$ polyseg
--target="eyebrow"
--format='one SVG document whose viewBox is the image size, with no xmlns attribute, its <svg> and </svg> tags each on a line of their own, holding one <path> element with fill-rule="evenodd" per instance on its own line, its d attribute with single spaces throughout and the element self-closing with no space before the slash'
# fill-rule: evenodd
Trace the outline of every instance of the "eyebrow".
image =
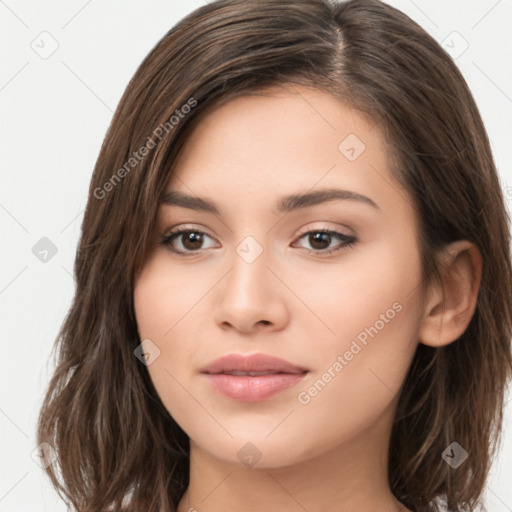
<svg viewBox="0 0 512 512">
<path fill-rule="evenodd" d="M 340 189 L 333 188 L 289 195 L 281 198 L 276 202 L 276 213 L 286 213 L 312 206 L 335 200 L 345 200 L 356 201 L 370 206 L 380 211 L 379 206 L 371 199 L 355 192 Z M 215 203 L 208 199 L 189 195 L 183 192 L 177 191 L 169 191 L 161 198 L 160 203 L 164 205 L 174 206 L 220 215 L 220 209 Z"/>
</svg>

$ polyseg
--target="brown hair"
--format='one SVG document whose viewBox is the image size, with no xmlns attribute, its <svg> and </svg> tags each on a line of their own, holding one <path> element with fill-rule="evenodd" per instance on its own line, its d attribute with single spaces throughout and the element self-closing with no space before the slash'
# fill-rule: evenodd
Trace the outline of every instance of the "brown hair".
<svg viewBox="0 0 512 512">
<path fill-rule="evenodd" d="M 504 391 L 511 373 L 512 281 L 507 213 L 489 143 L 477 106 L 460 71 L 435 40 L 405 14 L 377 0 L 350 0 L 341 4 L 322 0 L 221 0 L 197 9 L 172 28 L 142 62 L 123 95 L 107 133 L 94 170 L 75 264 L 76 294 L 57 339 L 58 359 L 38 421 L 38 441 L 51 443 L 59 457 L 46 471 L 62 498 L 78 511 L 119 510 L 174 511 L 189 482 L 188 438 L 162 405 L 145 367 L 133 354 L 140 342 L 133 307 L 133 282 L 146 257 L 158 203 L 173 164 L 191 131 L 207 110 L 236 96 L 282 84 L 305 85 L 328 92 L 377 123 L 387 142 L 391 172 L 414 198 L 421 229 L 418 235 L 426 283 L 439 280 L 438 250 L 450 242 L 464 239 L 476 244 L 483 257 L 483 273 L 476 309 L 468 328 L 458 340 L 438 349 L 419 344 L 401 392 L 390 444 L 389 473 L 391 491 L 414 511 L 473 510 L 478 506 L 501 431 Z M 451 468 L 440 455 L 455 440 L 470 454 L 458 469 Z"/>
</svg>

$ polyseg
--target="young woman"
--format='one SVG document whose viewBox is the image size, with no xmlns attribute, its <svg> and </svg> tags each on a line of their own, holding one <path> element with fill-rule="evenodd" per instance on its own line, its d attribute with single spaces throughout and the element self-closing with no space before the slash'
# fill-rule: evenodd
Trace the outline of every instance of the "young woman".
<svg viewBox="0 0 512 512">
<path fill-rule="evenodd" d="M 368 511 L 477 510 L 499 437 L 506 384 L 511 375 L 512 280 L 507 215 L 487 135 L 471 93 L 453 61 L 425 31 L 401 12 L 376 0 L 351 0 L 342 4 L 320 0 L 220 0 L 196 10 L 171 29 L 142 62 L 118 106 L 95 167 L 75 265 L 77 292 L 58 339 L 59 359 L 39 419 L 38 440 L 52 446 L 59 457 L 46 471 L 68 506 L 79 511 Z"/>
</svg>

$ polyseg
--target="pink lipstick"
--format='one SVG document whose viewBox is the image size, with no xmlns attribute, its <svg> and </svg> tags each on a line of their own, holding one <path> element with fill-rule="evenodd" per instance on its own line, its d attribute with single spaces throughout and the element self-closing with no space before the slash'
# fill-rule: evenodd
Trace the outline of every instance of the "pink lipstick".
<svg viewBox="0 0 512 512">
<path fill-rule="evenodd" d="M 254 354 L 246 356 L 241 354 L 229 354 L 214 361 L 203 369 L 202 373 L 206 374 L 209 381 L 214 389 L 224 395 L 236 400 L 253 402 L 263 400 L 297 384 L 306 374 L 308 370 L 302 366 L 298 366 L 276 357 L 264 354 Z"/>
</svg>

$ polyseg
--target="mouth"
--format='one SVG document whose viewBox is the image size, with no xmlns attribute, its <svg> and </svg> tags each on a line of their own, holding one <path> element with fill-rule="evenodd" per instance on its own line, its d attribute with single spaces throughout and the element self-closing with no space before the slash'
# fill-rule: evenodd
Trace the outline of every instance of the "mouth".
<svg viewBox="0 0 512 512">
<path fill-rule="evenodd" d="M 272 371 L 273 370 L 263 371 L 238 371 L 232 370 L 234 371 L 225 371 L 211 374 L 215 375 L 222 374 L 228 375 L 239 376 L 260 376 L 267 375 L 288 374 L 292 375 L 296 373 Z"/>
<path fill-rule="evenodd" d="M 274 373 L 299 374 L 309 370 L 305 367 L 296 365 L 283 359 L 273 356 L 259 353 L 247 355 L 242 354 L 232 353 L 217 359 L 202 369 L 202 373 L 213 374 L 233 374 L 237 372 L 244 374 L 257 374 Z"/>
<path fill-rule="evenodd" d="M 223 395 L 236 400 L 250 402 L 261 401 L 295 385 L 302 380 L 309 370 L 305 368 L 276 357 L 263 354 L 254 354 L 247 356 L 239 354 L 230 354 L 214 361 L 201 371 L 208 379 L 213 389 Z"/>
</svg>

